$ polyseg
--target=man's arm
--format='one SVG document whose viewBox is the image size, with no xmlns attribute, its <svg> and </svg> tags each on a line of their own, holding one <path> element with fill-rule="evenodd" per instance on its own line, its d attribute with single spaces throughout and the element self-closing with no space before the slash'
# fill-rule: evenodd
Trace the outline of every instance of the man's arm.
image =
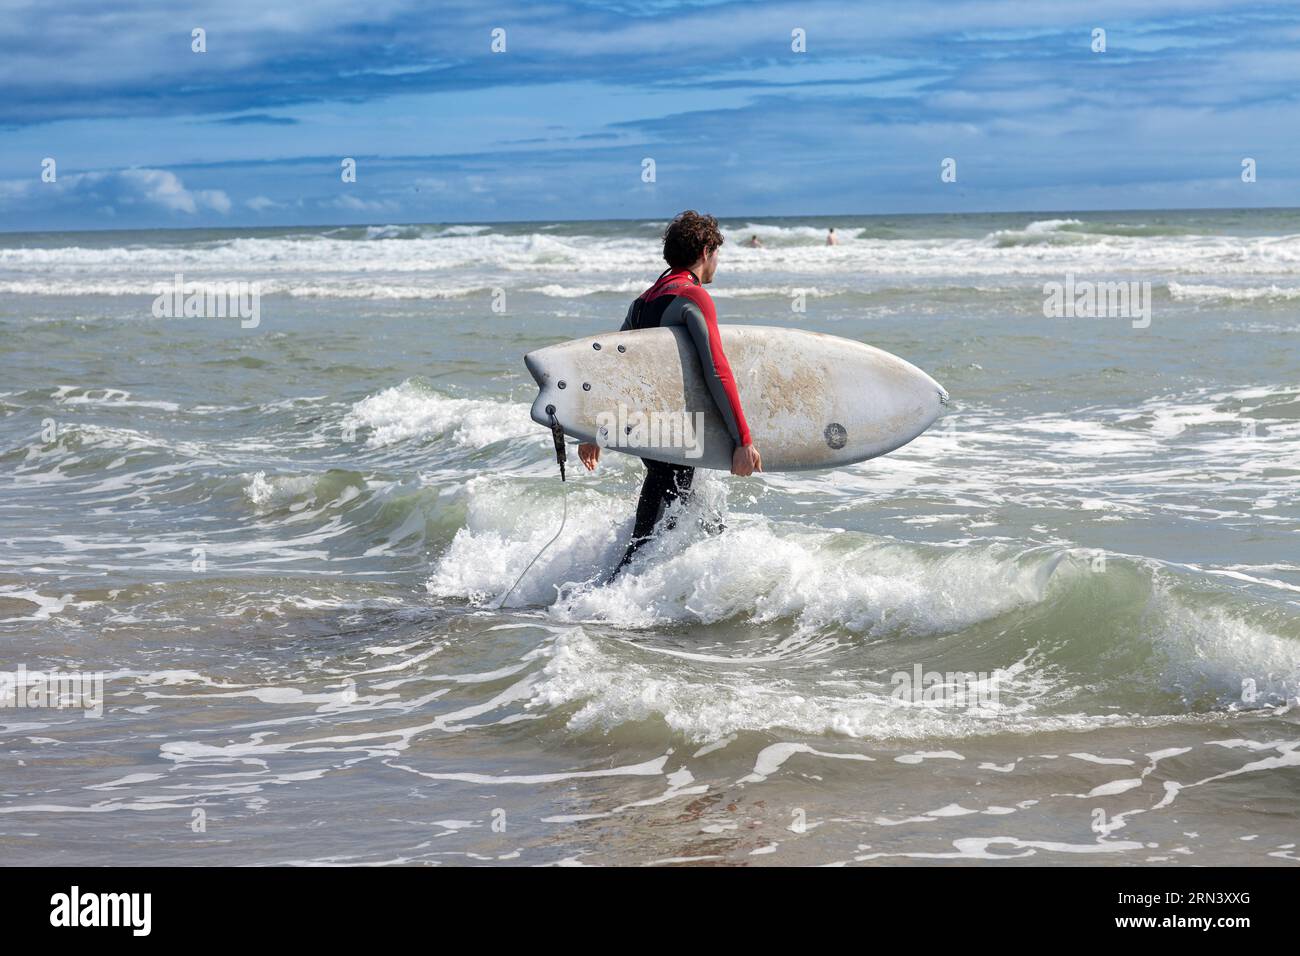
<svg viewBox="0 0 1300 956">
<path fill-rule="evenodd" d="M 715 403 L 738 448 L 752 444 L 749 427 L 744 415 L 734 377 L 722 346 L 712 299 L 707 293 L 697 287 L 688 287 L 681 294 L 690 301 L 683 304 L 683 315 L 705 372 L 705 378 Z"/>
<path fill-rule="evenodd" d="M 619 331 L 628 331 L 633 329 L 633 317 L 637 310 L 639 304 L 642 304 L 639 298 L 631 303 Z"/>
</svg>

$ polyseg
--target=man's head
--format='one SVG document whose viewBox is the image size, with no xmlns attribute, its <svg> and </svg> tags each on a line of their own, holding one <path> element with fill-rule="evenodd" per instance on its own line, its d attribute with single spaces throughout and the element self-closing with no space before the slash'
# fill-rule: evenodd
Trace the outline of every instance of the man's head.
<svg viewBox="0 0 1300 956">
<path fill-rule="evenodd" d="M 688 210 L 675 217 L 664 233 L 664 258 L 672 269 L 688 268 L 695 272 L 702 283 L 711 283 L 717 268 L 717 251 L 724 241 L 716 219 L 712 216 L 700 214 L 693 210 Z"/>
</svg>

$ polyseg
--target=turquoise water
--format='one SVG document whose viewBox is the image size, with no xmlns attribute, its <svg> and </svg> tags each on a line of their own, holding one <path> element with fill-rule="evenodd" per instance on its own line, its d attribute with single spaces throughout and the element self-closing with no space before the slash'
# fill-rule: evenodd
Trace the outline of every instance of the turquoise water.
<svg viewBox="0 0 1300 956">
<path fill-rule="evenodd" d="M 792 863 L 1018 861 L 1036 864 L 1287 864 L 1296 862 L 1300 661 L 1300 504 L 1300 211 L 1226 211 L 731 220 L 713 293 L 722 322 L 804 327 L 871 343 L 926 369 L 953 395 L 948 417 L 899 452 L 837 472 L 704 477 L 699 506 L 726 510 L 728 531 L 711 538 L 687 520 L 649 549 L 614 587 L 584 585 L 617 560 L 629 531 L 641 465 L 610 451 L 598 472 L 559 484 L 547 432 L 529 421 L 524 351 L 617 326 L 629 301 L 658 275 L 657 222 L 482 224 L 0 235 L 0 669 L 101 674 L 103 715 L 68 707 L 0 707 L 0 862 Z M 1151 283 L 1151 320 L 1044 317 L 1044 283 L 1076 280 Z M 258 324 L 231 318 L 155 318 L 154 295 L 178 273 L 194 283 L 259 282 Z M 901 701 L 893 691 L 918 666 L 924 672 L 999 674 L 994 701 Z M 566 528 L 502 609 L 495 604 L 558 528 L 567 493 Z"/>
</svg>

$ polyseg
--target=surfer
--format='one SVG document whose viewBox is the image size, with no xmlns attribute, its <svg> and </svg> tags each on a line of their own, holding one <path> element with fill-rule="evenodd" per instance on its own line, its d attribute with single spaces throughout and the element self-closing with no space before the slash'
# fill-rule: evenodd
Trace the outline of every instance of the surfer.
<svg viewBox="0 0 1300 956">
<path fill-rule="evenodd" d="M 832 226 L 828 232 L 826 243 L 827 246 L 833 246 L 838 245 L 838 239 L 835 234 L 835 230 Z"/>
<path fill-rule="evenodd" d="M 757 235 L 751 235 L 748 245 L 752 248 L 764 248 L 763 244 Z"/>
<path fill-rule="evenodd" d="M 732 372 L 722 347 L 713 300 L 702 286 L 712 282 L 717 269 L 718 251 L 724 240 L 715 217 L 688 210 L 675 217 L 663 235 L 663 256 L 669 265 L 656 282 L 632 303 L 620 331 L 667 326 L 684 326 L 689 332 L 698 353 L 712 397 L 734 443 L 731 474 L 746 476 L 762 469 L 762 458 L 752 441 Z M 632 539 L 611 580 L 630 562 L 639 548 L 651 538 L 661 512 L 678 499 L 689 500 L 695 468 L 642 458 L 647 470 L 638 501 Z M 589 471 L 595 469 L 602 449 L 598 444 L 582 443 L 577 455 Z"/>
</svg>

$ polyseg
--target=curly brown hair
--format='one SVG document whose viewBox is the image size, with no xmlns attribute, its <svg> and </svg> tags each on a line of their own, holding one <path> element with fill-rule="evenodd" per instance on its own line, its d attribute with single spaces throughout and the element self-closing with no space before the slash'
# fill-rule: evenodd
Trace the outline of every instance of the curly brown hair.
<svg viewBox="0 0 1300 956">
<path fill-rule="evenodd" d="M 687 210 L 675 217 L 663 234 L 663 256 L 671 268 L 678 269 L 686 268 L 694 264 L 704 255 L 723 244 L 725 240 L 715 217 L 699 213 L 693 210 Z"/>
</svg>

